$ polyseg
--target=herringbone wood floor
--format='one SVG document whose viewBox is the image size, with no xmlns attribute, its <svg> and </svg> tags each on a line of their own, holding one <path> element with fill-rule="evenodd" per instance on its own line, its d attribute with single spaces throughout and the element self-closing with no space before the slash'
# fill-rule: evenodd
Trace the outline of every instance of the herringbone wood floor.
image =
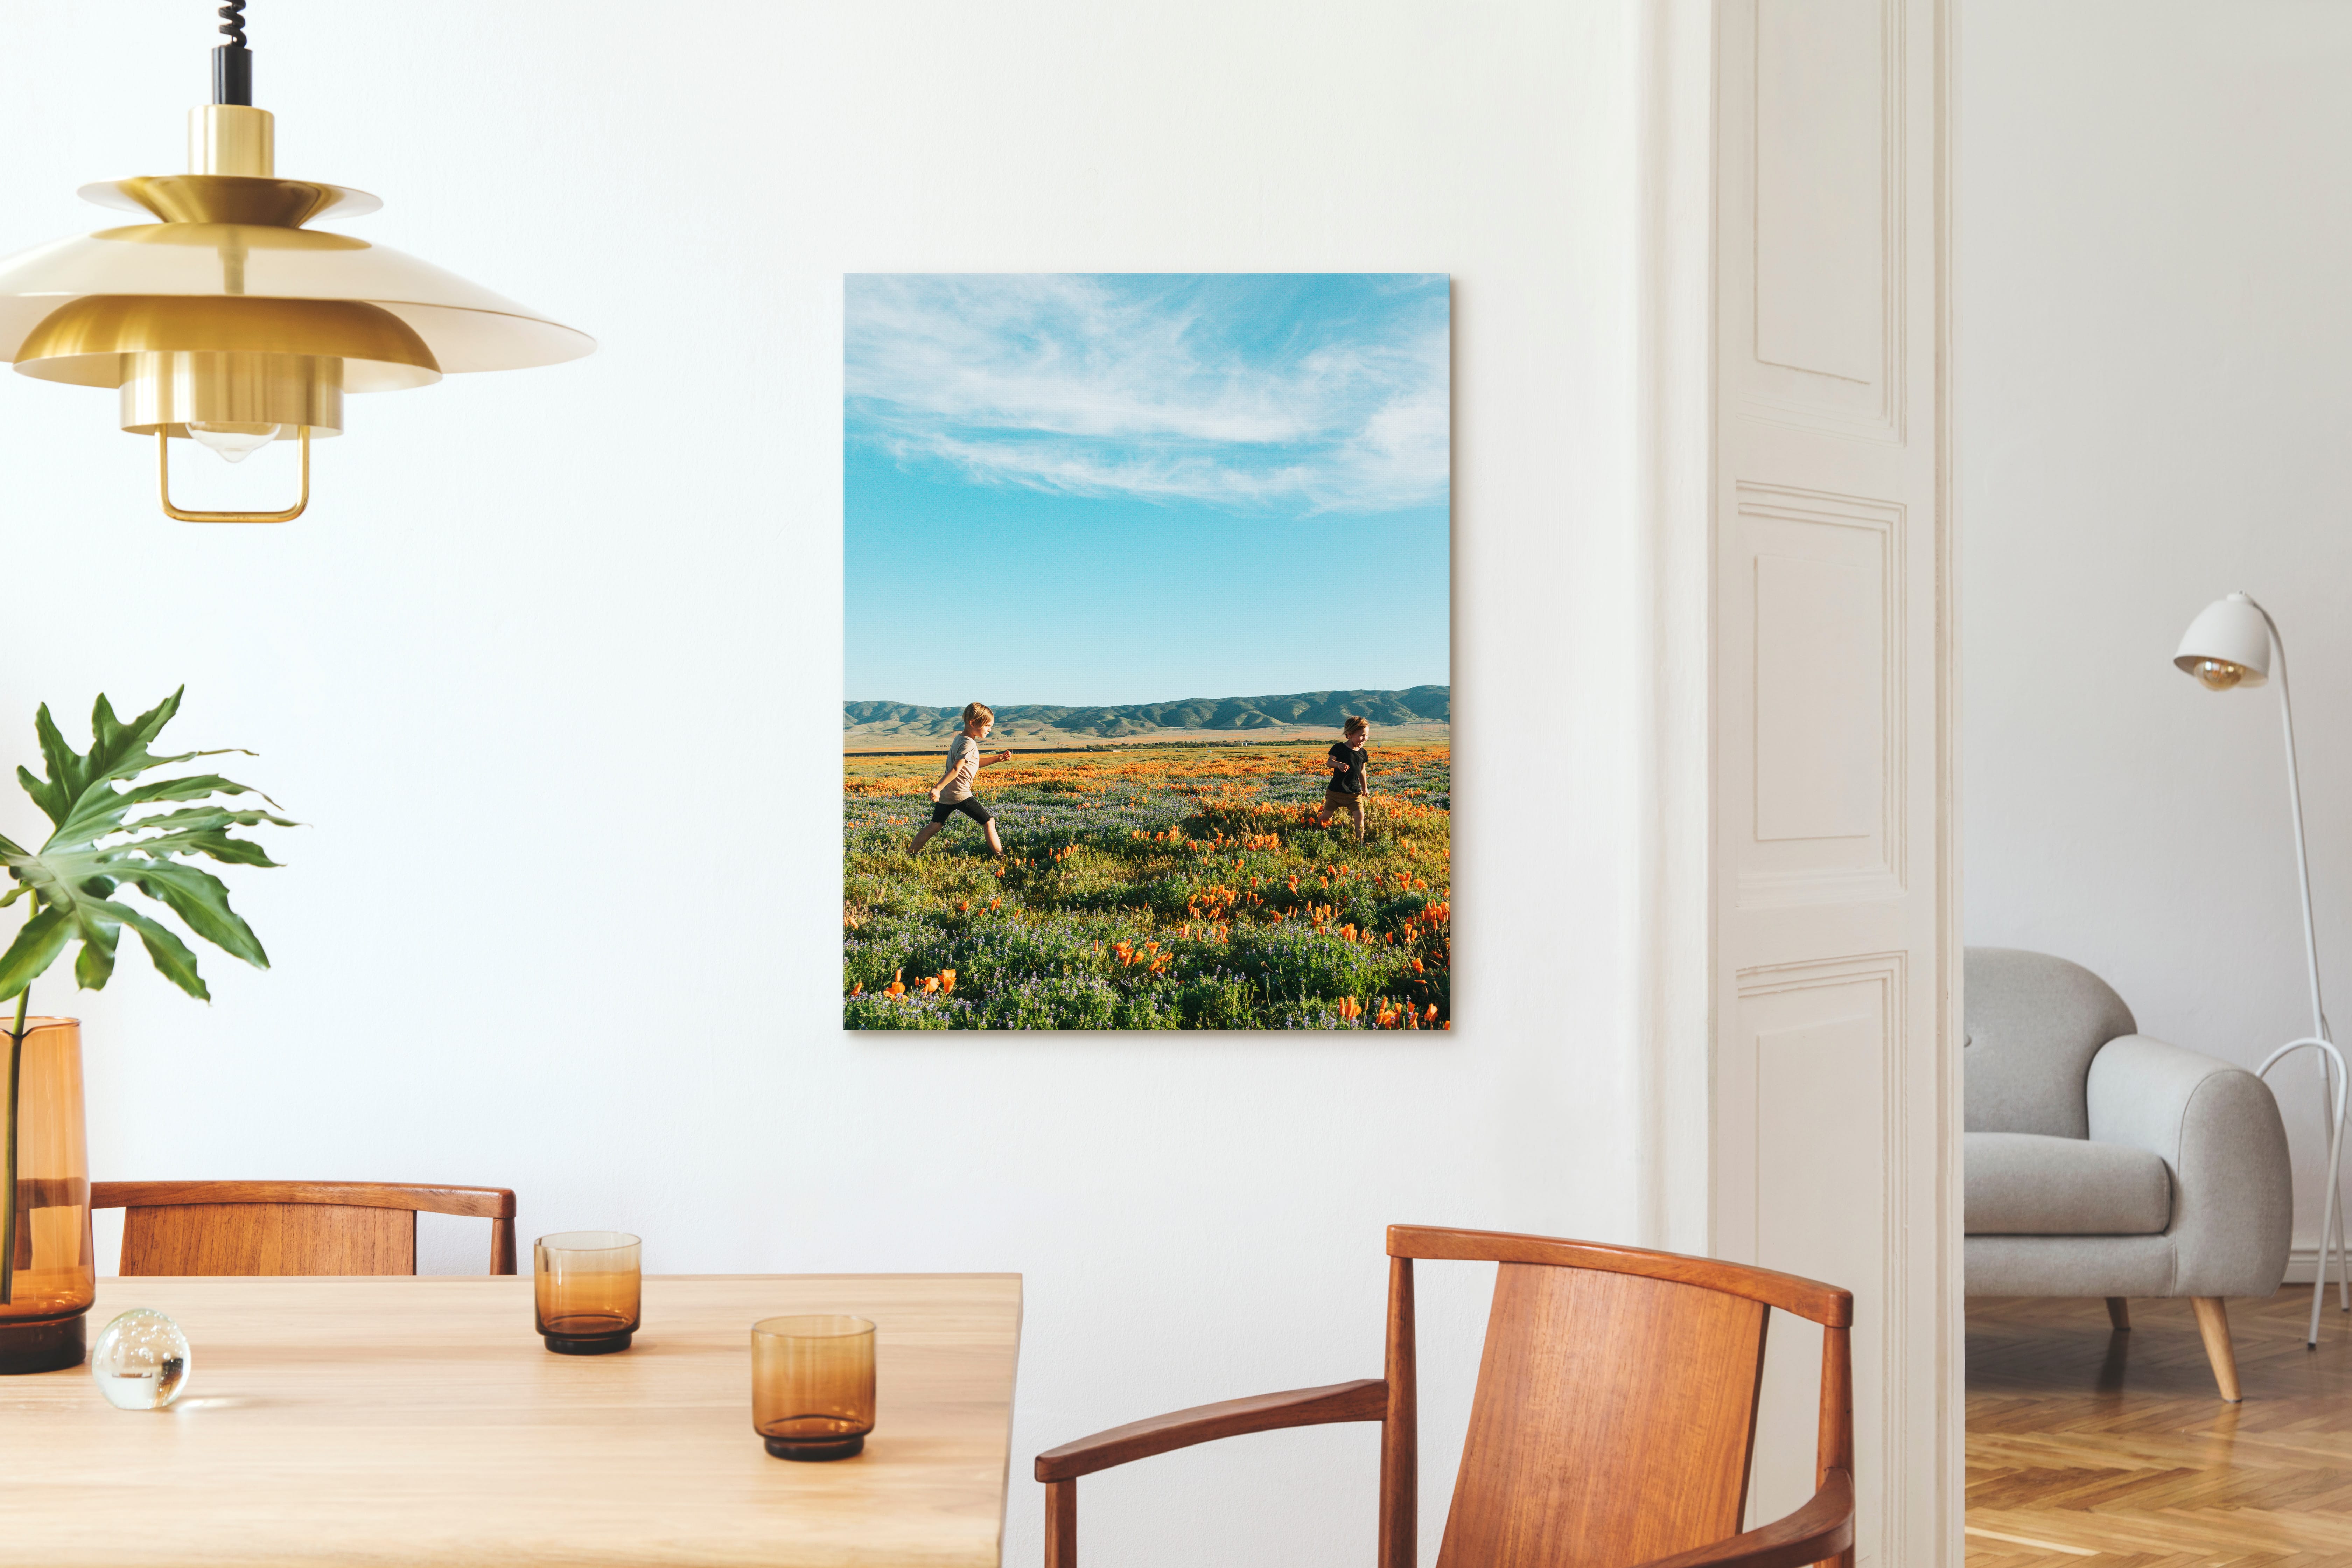
<svg viewBox="0 0 2352 1568">
<path fill-rule="evenodd" d="M 2232 1300 L 2228 1305 L 2245 1402 L 2233 1406 L 2219 1400 L 2188 1300 L 2131 1301 L 2132 1331 L 2113 1333 L 2101 1300 L 1971 1300 L 1968 1316 L 1968 1568 L 2346 1568 L 2352 1563 L 2352 1318 L 2338 1311 L 2331 1291 L 2316 1352 L 2304 1349 L 2310 1295 L 2307 1284 L 2264 1301 Z"/>
</svg>

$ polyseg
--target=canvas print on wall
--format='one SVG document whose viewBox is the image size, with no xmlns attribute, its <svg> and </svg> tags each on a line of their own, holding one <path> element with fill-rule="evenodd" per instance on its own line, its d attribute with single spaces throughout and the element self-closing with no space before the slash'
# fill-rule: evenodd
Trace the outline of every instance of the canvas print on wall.
<svg viewBox="0 0 2352 1568">
<path fill-rule="evenodd" d="M 845 1026 L 891 1029 L 1441 1029 L 1450 1026 L 1449 284 L 1443 275 L 871 275 L 845 279 Z"/>
</svg>

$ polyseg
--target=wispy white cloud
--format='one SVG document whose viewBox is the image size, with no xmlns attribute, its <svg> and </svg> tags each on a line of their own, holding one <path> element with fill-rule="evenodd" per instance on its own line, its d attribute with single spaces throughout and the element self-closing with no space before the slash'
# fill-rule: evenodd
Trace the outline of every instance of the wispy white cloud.
<svg viewBox="0 0 2352 1568">
<path fill-rule="evenodd" d="M 911 467 L 943 465 L 977 482 L 1262 512 L 1368 512 L 1443 502 L 1449 479 L 1447 313 L 1443 279 L 1403 279 L 1328 298 L 1285 279 L 1037 276 L 864 276 L 851 280 L 845 373 L 850 436 Z"/>
</svg>

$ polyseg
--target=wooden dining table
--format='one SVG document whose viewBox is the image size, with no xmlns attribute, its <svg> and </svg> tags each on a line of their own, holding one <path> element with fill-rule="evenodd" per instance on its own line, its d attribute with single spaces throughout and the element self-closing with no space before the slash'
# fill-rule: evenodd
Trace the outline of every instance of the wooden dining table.
<svg viewBox="0 0 2352 1568">
<path fill-rule="evenodd" d="M 100 1279 L 89 1331 L 134 1306 L 169 1313 L 191 1341 L 190 1376 L 181 1398 L 163 1412 L 119 1411 L 102 1398 L 87 1368 L 0 1379 L 0 1561 L 57 1568 L 283 1563 L 986 1565 L 999 1562 L 1022 1301 L 1018 1275 L 654 1276 L 644 1280 L 643 1325 L 628 1352 L 584 1358 L 548 1353 L 533 1329 L 530 1278 L 145 1278 Z M 877 1424 L 861 1456 L 805 1464 L 770 1458 L 751 1423 L 749 1329 L 761 1317 L 847 1312 L 877 1322 Z"/>
</svg>

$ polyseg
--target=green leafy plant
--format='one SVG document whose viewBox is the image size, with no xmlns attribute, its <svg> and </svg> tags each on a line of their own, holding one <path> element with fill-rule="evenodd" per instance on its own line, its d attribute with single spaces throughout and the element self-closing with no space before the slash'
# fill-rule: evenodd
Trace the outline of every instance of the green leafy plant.
<svg viewBox="0 0 2352 1568">
<path fill-rule="evenodd" d="M 45 704 L 37 712 L 37 731 L 47 777 L 18 768 L 19 783 L 54 827 L 37 851 L 0 837 L 0 858 L 12 880 L 0 907 L 26 902 L 28 918 L 0 958 L 0 1004 L 13 997 L 18 1005 L 9 1040 L 5 1148 L 0 1148 L 0 1305 L 13 1300 L 18 1213 L 18 1100 L 29 988 L 72 944 L 80 944 L 73 971 L 80 988 L 103 989 L 114 970 L 121 931 L 127 926 L 138 935 L 156 970 L 192 996 L 210 1001 L 193 951 L 172 928 L 117 896 L 133 890 L 179 918 L 193 934 L 261 969 L 269 962 L 255 932 L 229 906 L 226 888 L 217 878 L 182 858 L 199 856 L 232 865 L 276 867 L 257 842 L 233 835 L 236 827 L 295 824 L 266 811 L 188 803 L 260 793 L 212 773 L 135 783 L 141 774 L 227 750 L 155 755 L 149 748 L 180 707 L 184 688 L 126 724 L 100 694 L 92 711 L 90 750 L 79 754 L 68 746 Z M 133 817 L 132 813 L 161 805 L 179 808 Z"/>
</svg>

